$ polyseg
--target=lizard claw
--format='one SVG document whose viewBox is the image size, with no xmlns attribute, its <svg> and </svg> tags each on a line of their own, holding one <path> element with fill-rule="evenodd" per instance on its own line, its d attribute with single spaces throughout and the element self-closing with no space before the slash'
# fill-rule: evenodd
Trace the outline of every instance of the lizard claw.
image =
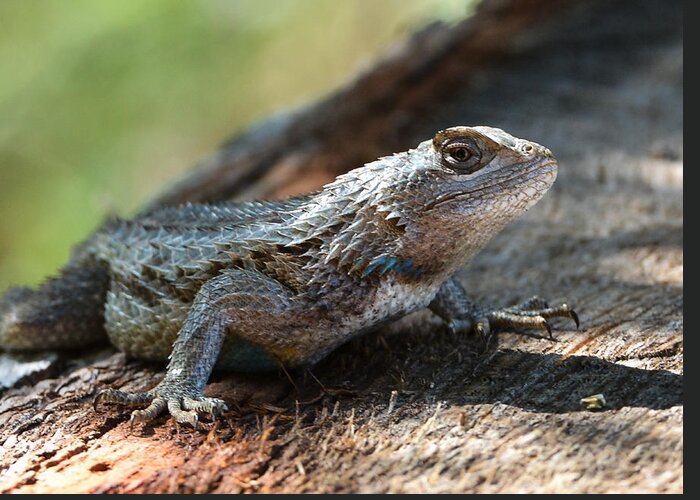
<svg viewBox="0 0 700 500">
<path fill-rule="evenodd" d="M 570 310 L 569 312 L 571 319 L 575 322 L 577 330 L 580 326 L 580 323 L 578 315 L 574 310 Z"/>
<path fill-rule="evenodd" d="M 544 319 L 542 323 L 542 324 L 544 328 L 547 332 L 549 340 L 550 340 L 554 341 L 555 339 L 553 335 L 551 325 Z"/>
</svg>

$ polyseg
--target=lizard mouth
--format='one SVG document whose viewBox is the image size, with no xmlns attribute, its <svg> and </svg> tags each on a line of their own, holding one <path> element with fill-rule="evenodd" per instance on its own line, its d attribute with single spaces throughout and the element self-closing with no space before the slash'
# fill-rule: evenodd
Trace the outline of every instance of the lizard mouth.
<svg viewBox="0 0 700 500">
<path fill-rule="evenodd" d="M 427 211 L 436 208 L 448 202 L 466 197 L 471 197 L 478 193 L 487 193 L 492 191 L 496 188 L 506 185 L 519 184 L 522 178 L 526 178 L 535 179 L 541 181 L 551 177 L 548 187 L 542 190 L 542 194 L 550 187 L 556 177 L 556 173 L 557 161 L 552 158 L 547 158 L 543 161 L 534 163 L 524 169 L 520 169 L 512 175 L 504 177 L 472 189 L 451 191 L 440 195 L 426 206 Z"/>
</svg>

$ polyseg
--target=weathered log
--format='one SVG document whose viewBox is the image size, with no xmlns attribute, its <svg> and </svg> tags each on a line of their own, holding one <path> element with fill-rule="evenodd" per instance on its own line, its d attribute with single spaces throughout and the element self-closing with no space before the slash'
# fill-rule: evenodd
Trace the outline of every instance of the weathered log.
<svg viewBox="0 0 700 500">
<path fill-rule="evenodd" d="M 233 403 L 234 409 L 204 433 L 178 427 L 165 417 L 130 433 L 126 410 L 91 411 L 93 394 L 107 385 L 146 390 L 160 379 L 163 367 L 130 361 L 110 348 L 58 358 L 39 380 L 28 378 L 3 394 L 0 405 L 0 492 L 679 492 L 683 490 L 683 382 L 682 115 L 683 76 L 682 5 L 678 1 L 642 0 L 545 2 L 530 1 L 488 2 L 485 10 L 455 28 L 437 26 L 413 39 L 334 97 L 262 125 L 238 138 L 154 203 L 255 196 L 278 196 L 316 187 L 341 172 L 376 156 L 409 146 L 452 124 L 489 124 L 548 145 L 560 159 L 560 176 L 549 194 L 526 216 L 506 229 L 460 276 L 477 298 L 504 306 L 536 294 L 575 304 L 582 321 L 581 331 L 562 330 L 554 343 L 504 332 L 493 358 L 477 365 L 468 339 L 449 337 L 426 313 L 394 328 L 395 334 L 357 339 L 311 370 L 266 376 L 216 374 L 206 391 Z M 601 411 L 586 411 L 579 400 L 602 392 L 607 403 Z"/>
</svg>

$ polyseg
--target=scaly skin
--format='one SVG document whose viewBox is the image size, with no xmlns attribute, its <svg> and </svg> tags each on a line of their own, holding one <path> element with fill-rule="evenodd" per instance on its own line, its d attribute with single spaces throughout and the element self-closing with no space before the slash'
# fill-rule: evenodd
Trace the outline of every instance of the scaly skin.
<svg viewBox="0 0 700 500">
<path fill-rule="evenodd" d="M 410 151 L 383 158 L 341 176 L 316 193 L 281 201 L 194 205 L 159 209 L 130 220 L 110 221 L 82 245 L 60 276 L 36 289 L 11 289 L 0 302 L 0 346 L 10 351 L 80 346 L 100 339 L 101 324 L 110 342 L 133 358 L 170 361 L 163 381 L 146 393 L 130 394 L 111 389 L 101 392 L 95 401 L 149 406 L 132 412 L 132 422 L 150 420 L 166 409 L 178 421 L 196 425 L 199 412 L 216 414 L 226 409 L 223 401 L 203 396 L 203 390 L 213 368 L 248 371 L 264 371 L 315 363 L 350 338 L 427 306 L 455 332 L 475 330 L 487 336 L 493 327 L 532 327 L 550 331 L 548 317 L 578 317 L 565 305 L 550 307 L 537 297 L 514 308 L 494 310 L 474 305 L 453 276 L 502 228 L 537 202 L 554 182 L 558 166 L 549 149 L 490 127 L 455 127 L 443 131 Z"/>
</svg>

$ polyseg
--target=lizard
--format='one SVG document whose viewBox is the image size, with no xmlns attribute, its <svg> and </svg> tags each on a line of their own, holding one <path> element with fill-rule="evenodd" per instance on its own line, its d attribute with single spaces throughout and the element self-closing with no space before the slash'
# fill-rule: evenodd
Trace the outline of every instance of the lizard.
<svg viewBox="0 0 700 500">
<path fill-rule="evenodd" d="M 178 422 L 196 426 L 201 414 L 215 417 L 228 409 L 224 400 L 204 396 L 204 388 L 213 369 L 258 372 L 312 365 L 349 340 L 420 309 L 429 308 L 454 333 L 475 332 L 484 338 L 500 327 L 535 328 L 552 335 L 549 318 L 569 317 L 579 326 L 577 313 L 565 303 L 551 307 L 538 296 L 512 307 L 490 308 L 473 302 L 455 275 L 508 223 L 520 216 L 544 196 L 557 177 L 558 163 L 549 148 L 515 137 L 498 128 L 483 126 L 457 126 L 438 131 L 434 137 L 407 151 L 380 158 L 341 175 L 316 192 L 281 200 L 187 204 L 150 209 L 130 219 L 111 218 L 75 249 L 64 269 L 36 288 L 10 288 L 0 300 L 0 348 L 10 352 L 82 347 L 106 338 L 129 357 L 169 362 L 163 379 L 149 391 L 131 393 L 112 388 L 99 391 L 93 403 L 134 405 L 130 422 L 146 422 L 167 411 Z"/>
</svg>

